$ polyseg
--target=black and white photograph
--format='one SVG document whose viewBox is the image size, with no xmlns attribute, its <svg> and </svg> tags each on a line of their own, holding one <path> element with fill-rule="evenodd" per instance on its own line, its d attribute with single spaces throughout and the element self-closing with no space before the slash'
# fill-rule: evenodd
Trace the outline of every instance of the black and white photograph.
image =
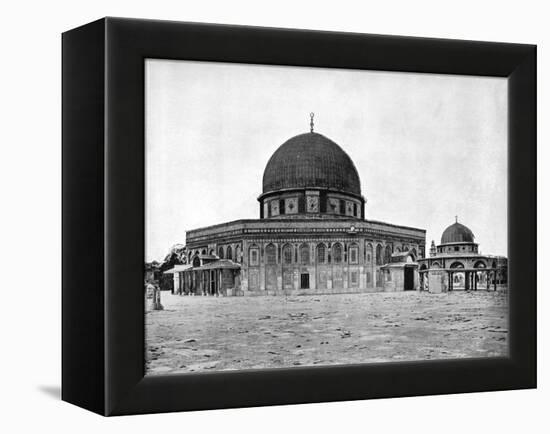
<svg viewBox="0 0 550 434">
<path fill-rule="evenodd" d="M 144 271 L 146 375 L 153 375 L 451 359 L 507 357 L 508 353 L 508 293 L 507 271 L 507 139 L 508 117 L 506 78 L 192 61 L 146 59 L 145 66 L 145 260 Z"/>
<path fill-rule="evenodd" d="M 0 433 L 141 434 L 196 433 L 237 434 L 331 434 L 357 432 L 392 434 L 539 433 L 548 425 L 550 322 L 546 266 L 550 241 L 549 214 L 550 116 L 550 29 L 544 1 L 487 2 L 464 0 L 455 5 L 433 0 L 374 2 L 203 0 L 199 2 L 107 0 L 89 2 L 28 0 L 3 4 L 2 127 L 0 249 L 2 269 L 2 411 Z"/>
</svg>

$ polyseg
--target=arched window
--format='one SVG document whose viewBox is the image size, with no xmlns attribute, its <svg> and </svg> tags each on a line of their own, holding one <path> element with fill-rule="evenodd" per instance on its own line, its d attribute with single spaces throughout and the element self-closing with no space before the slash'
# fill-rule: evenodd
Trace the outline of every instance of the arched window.
<svg viewBox="0 0 550 434">
<path fill-rule="evenodd" d="M 282 254 L 283 256 L 283 263 L 286 264 L 291 264 L 292 262 L 292 247 L 290 244 L 286 244 L 283 248 Z"/>
<path fill-rule="evenodd" d="M 322 244 L 317 245 L 316 253 L 317 259 L 317 263 L 322 264 L 326 262 L 326 250 L 325 245 L 321 243 Z"/>
<path fill-rule="evenodd" d="M 232 254 L 232 250 L 231 246 L 228 246 L 227 249 L 227 253 L 226 255 L 227 259 L 231 260 L 233 259 Z"/>
<path fill-rule="evenodd" d="M 223 247 L 220 246 L 218 249 L 218 256 L 221 260 L 222 259 L 224 258 L 224 254 Z"/>
<path fill-rule="evenodd" d="M 456 269 L 454 268 L 460 268 L 460 269 L 464 268 L 464 265 L 462 263 L 458 262 L 455 262 L 451 264 L 450 268 Z"/>
<path fill-rule="evenodd" d="M 272 265 L 276 264 L 276 249 L 275 245 L 269 243 L 266 247 L 266 264 L 268 265 Z"/>
<path fill-rule="evenodd" d="M 206 255 L 206 249 L 203 249 L 201 252 L 202 255 Z"/>
<path fill-rule="evenodd" d="M 342 247 L 340 243 L 335 243 L 332 248 L 332 252 L 333 262 L 337 264 L 338 264 L 342 262 Z"/>
<path fill-rule="evenodd" d="M 251 266 L 255 266 L 259 265 L 259 249 L 257 245 L 252 245 L 249 250 L 249 263 Z"/>
<path fill-rule="evenodd" d="M 384 263 L 387 264 L 391 262 L 391 256 L 392 252 L 391 247 L 390 245 L 386 245 L 384 256 Z"/>
<path fill-rule="evenodd" d="M 214 255 L 215 252 L 214 249 L 210 249 L 209 251 L 209 255 Z"/>
<path fill-rule="evenodd" d="M 192 266 L 195 267 L 199 267 L 200 265 L 200 260 L 198 256 L 195 256 L 193 259 Z"/>
<path fill-rule="evenodd" d="M 378 265 L 382 265 L 382 247 L 379 243 L 376 248 L 376 264 Z"/>
<path fill-rule="evenodd" d="M 309 247 L 307 244 L 303 244 L 300 248 L 300 255 L 301 263 L 304 264 L 309 264 L 310 262 L 310 252 Z"/>
<path fill-rule="evenodd" d="M 373 249 L 371 244 L 369 242 L 366 246 L 365 253 L 366 251 L 366 263 L 369 264 L 371 263 L 372 259 Z"/>
<path fill-rule="evenodd" d="M 235 251 L 235 261 L 237 262 L 241 262 L 241 250 L 239 245 L 237 245 Z"/>
<path fill-rule="evenodd" d="M 359 255 L 358 252 L 359 251 L 358 246 L 356 243 L 352 243 L 349 248 L 349 263 L 353 264 L 357 264 Z"/>
</svg>

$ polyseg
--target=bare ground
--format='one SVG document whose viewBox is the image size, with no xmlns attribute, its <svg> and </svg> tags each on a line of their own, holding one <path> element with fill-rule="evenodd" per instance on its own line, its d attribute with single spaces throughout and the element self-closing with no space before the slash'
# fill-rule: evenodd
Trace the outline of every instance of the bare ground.
<svg viewBox="0 0 550 434">
<path fill-rule="evenodd" d="M 506 293 L 492 292 L 431 294 L 413 292 L 300 296 L 286 297 L 200 297 L 176 296 L 163 292 L 162 300 L 165 310 L 146 313 L 146 358 L 147 374 L 166 374 L 205 371 L 232 370 L 417 360 L 506 356 L 508 351 L 508 306 Z"/>
</svg>

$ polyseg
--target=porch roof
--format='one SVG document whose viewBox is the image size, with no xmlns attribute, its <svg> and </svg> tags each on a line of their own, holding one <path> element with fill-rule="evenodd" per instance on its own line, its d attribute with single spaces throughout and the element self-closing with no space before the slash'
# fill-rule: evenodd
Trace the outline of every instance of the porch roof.
<svg viewBox="0 0 550 434">
<path fill-rule="evenodd" d="M 165 271 L 164 274 L 174 274 L 176 273 L 185 271 L 193 267 L 192 266 L 191 264 L 179 264 L 177 265 L 176 265 L 172 268 L 168 270 Z"/>
<path fill-rule="evenodd" d="M 203 266 L 193 268 L 193 271 L 197 270 L 197 271 L 217 269 L 240 269 L 241 265 L 232 261 L 228 259 L 221 259 L 202 265 Z"/>
</svg>

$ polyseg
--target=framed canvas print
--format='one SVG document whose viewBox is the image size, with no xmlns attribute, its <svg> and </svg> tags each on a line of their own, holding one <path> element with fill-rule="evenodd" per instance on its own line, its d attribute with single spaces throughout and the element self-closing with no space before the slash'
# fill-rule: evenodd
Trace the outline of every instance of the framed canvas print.
<svg viewBox="0 0 550 434">
<path fill-rule="evenodd" d="M 112 415 L 529 388 L 536 387 L 536 48 L 526 45 L 108 18 L 63 33 L 63 399 L 103 415 Z"/>
</svg>

